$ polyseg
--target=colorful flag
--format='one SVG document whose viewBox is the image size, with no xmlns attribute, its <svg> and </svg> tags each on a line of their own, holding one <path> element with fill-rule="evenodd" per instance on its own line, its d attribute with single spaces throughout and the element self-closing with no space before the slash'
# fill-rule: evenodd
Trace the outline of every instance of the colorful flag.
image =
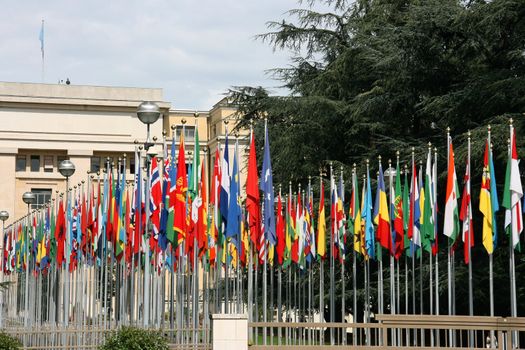
<svg viewBox="0 0 525 350">
<path fill-rule="evenodd" d="M 374 260 L 376 255 L 375 254 L 375 238 L 373 222 L 372 211 L 372 195 L 371 190 L 369 170 L 367 168 L 366 191 L 363 207 L 363 216 L 365 231 L 364 229 L 365 242 L 365 246 L 368 257 Z"/>
<path fill-rule="evenodd" d="M 464 260 L 465 264 L 470 264 L 469 243 L 470 247 L 474 246 L 474 242 L 472 220 L 471 196 L 470 189 L 470 162 L 468 158 L 467 161 L 464 179 L 464 184 L 463 195 L 460 213 L 460 218 L 463 222 L 462 235 L 462 240 L 464 244 Z"/>
<path fill-rule="evenodd" d="M 484 163 L 479 204 L 479 209 L 483 216 L 482 242 L 488 254 L 492 254 L 496 246 L 497 240 L 497 231 L 496 218 L 495 214 L 499 210 L 499 206 L 495 182 L 494 169 L 492 161 L 492 151 L 490 145 L 490 130 L 489 132 L 489 136 L 486 142 L 484 157 Z"/>
<path fill-rule="evenodd" d="M 458 207 L 458 192 L 457 179 L 455 167 L 453 145 L 449 135 L 448 143 L 449 141 L 448 154 L 448 173 L 447 180 L 446 199 L 443 230 L 444 235 L 448 237 L 450 242 L 455 242 L 459 230 Z"/>
<path fill-rule="evenodd" d="M 377 237 L 381 246 L 391 252 L 392 252 L 392 241 L 390 223 L 390 217 L 389 213 L 387 197 L 385 188 L 383 172 L 381 163 L 379 163 L 379 172 L 377 188 L 377 200 L 375 209 L 375 213 L 374 222 L 377 226 Z"/>
<path fill-rule="evenodd" d="M 283 261 L 285 249 L 286 242 L 285 231 L 285 224 L 283 215 L 282 210 L 283 210 L 282 205 L 282 201 L 281 192 L 279 191 L 277 206 L 276 232 L 277 239 L 276 250 L 277 257 L 279 265 L 283 265 Z M 253 244 L 257 244 L 256 240 Z M 258 192 L 258 187 L 257 190 Z"/>
<path fill-rule="evenodd" d="M 235 247 L 238 254 L 239 252 L 241 231 L 240 233 L 242 217 L 240 204 L 239 183 L 239 178 L 237 158 L 237 147 L 236 147 L 233 160 L 233 167 L 231 180 L 230 185 L 229 201 L 227 223 L 225 237 L 230 239 L 230 241 Z"/>
<path fill-rule="evenodd" d="M 174 230 L 177 235 L 177 244 L 181 244 L 186 238 L 186 229 L 187 225 L 186 218 L 186 195 L 188 187 L 187 180 L 185 156 L 184 141 L 183 133 L 181 133 L 177 166 L 177 176 L 175 194 L 173 199 L 174 215 Z M 170 195 L 170 202 L 172 199 Z"/>
<path fill-rule="evenodd" d="M 261 175 L 260 189 L 264 194 L 264 211 L 263 216 L 265 232 L 264 232 L 266 241 L 273 245 L 277 244 L 276 243 L 275 223 L 274 202 L 273 179 L 270 155 L 270 147 L 267 123 L 265 125 L 265 140 L 263 164 Z"/>
<path fill-rule="evenodd" d="M 433 191 L 432 163 L 431 158 L 432 160 L 431 148 L 429 148 L 427 157 L 425 174 L 424 189 L 424 198 L 422 218 L 421 233 L 421 241 L 423 249 L 432 254 L 432 245 L 434 241 L 434 205 L 435 201 Z"/>
<path fill-rule="evenodd" d="M 411 250 L 411 254 L 413 257 L 414 249 L 421 246 L 420 225 L 420 216 L 421 212 L 419 190 L 417 171 L 414 159 L 412 159 L 412 173 L 410 189 L 410 199 L 408 231 L 408 237 L 412 243 L 410 244 Z"/>
<path fill-rule="evenodd" d="M 513 248 L 519 250 L 520 248 L 519 241 L 520 235 L 523 230 L 521 199 L 523 196 L 523 192 L 519 170 L 519 164 L 516 146 L 516 137 L 512 124 L 510 134 L 511 140 L 509 158 L 506 175 L 503 201 L 503 205 L 506 209 L 505 218 L 505 228 Z"/>
<path fill-rule="evenodd" d="M 261 231 L 260 203 L 259 184 L 257 169 L 255 142 L 255 137 L 252 130 L 251 134 L 250 151 L 248 161 L 248 166 L 246 184 L 246 210 L 248 214 L 248 222 L 251 241 L 255 248 L 259 244 Z"/>
<path fill-rule="evenodd" d="M 394 240 L 393 245 L 394 255 L 396 259 L 399 259 L 404 249 L 404 203 L 402 196 L 401 182 L 400 173 L 399 162 L 397 162 L 396 169 L 396 175 L 394 197 L 393 203 L 392 208 L 393 206 Z"/>
<path fill-rule="evenodd" d="M 321 178 L 320 182 L 321 182 L 319 209 L 318 220 L 317 244 L 317 255 L 322 259 L 324 259 L 326 254 L 326 219 L 325 214 L 324 191 L 324 185 Z"/>
</svg>

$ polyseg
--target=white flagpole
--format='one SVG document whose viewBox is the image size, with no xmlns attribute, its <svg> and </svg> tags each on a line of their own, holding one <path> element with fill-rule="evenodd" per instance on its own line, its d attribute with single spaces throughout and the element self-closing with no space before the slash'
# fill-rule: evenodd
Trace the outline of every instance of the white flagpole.
<svg viewBox="0 0 525 350">
<path fill-rule="evenodd" d="M 356 242 L 356 239 L 360 239 L 360 237 L 355 237 L 355 233 L 356 229 L 354 225 L 353 241 L 352 248 L 352 270 L 353 292 L 353 308 L 352 313 L 354 326 L 357 322 L 357 290 L 356 263 L 357 263 L 355 246 Z M 356 165 L 354 162 L 352 173 L 352 181 L 353 195 L 359 197 L 358 188 L 356 184 L 357 178 L 356 169 Z M 352 333 L 352 345 L 356 347 L 357 341 L 357 328 L 353 328 Z M 354 211 L 353 215 L 355 216 L 355 212 L 360 210 L 360 208 L 354 207 Z M 355 199 L 354 202 L 355 205 Z M 355 220 L 354 223 L 355 226 Z"/>
<path fill-rule="evenodd" d="M 432 173 L 433 171 L 433 186 L 432 190 L 434 195 L 434 210 L 433 214 L 434 220 L 434 236 L 436 241 L 436 245 L 438 245 L 438 242 L 437 207 L 437 149 L 438 148 L 434 147 L 434 163 Z M 435 314 L 438 315 L 440 314 L 440 306 L 439 299 L 440 301 L 439 290 L 439 264 L 438 259 L 439 253 L 439 249 L 436 249 L 435 260 Z M 436 330 L 435 339 L 435 345 L 439 347 L 440 345 L 440 340 L 439 331 Z"/>
<path fill-rule="evenodd" d="M 319 291 L 319 312 L 321 317 L 321 323 L 325 323 L 324 314 L 324 261 L 322 257 L 321 257 L 319 261 L 320 265 Z M 323 172 L 321 167 L 320 170 L 320 196 L 322 196 L 321 192 L 323 188 L 322 184 L 323 178 Z M 325 330 L 321 329 L 320 336 L 320 343 L 324 345 L 324 331 Z M 318 210 L 321 211 L 321 208 Z M 326 242 L 323 243 L 326 244 Z M 325 234 L 326 236 L 326 231 Z"/>
<path fill-rule="evenodd" d="M 518 224 L 514 222 L 514 216 L 515 215 L 511 214 L 511 233 L 509 243 L 509 256 L 510 274 L 511 304 L 511 317 L 517 317 L 516 283 L 515 276 L 515 264 L 514 247 L 513 230 L 518 230 Z M 510 121 L 510 140 L 509 159 L 512 163 L 512 149 L 516 146 L 512 144 L 514 141 L 513 135 L 514 135 L 513 119 L 511 117 Z M 513 347 L 518 345 L 519 340 L 517 331 L 512 331 L 512 343 Z M 521 218 L 523 213 L 519 212 L 519 214 Z M 512 193 L 511 195 L 511 207 L 512 205 Z"/>
<path fill-rule="evenodd" d="M 342 318 L 341 323 L 345 323 L 346 310 L 345 305 L 345 285 L 346 283 L 344 275 L 345 275 L 345 258 L 346 252 L 344 252 L 344 244 L 343 242 L 343 250 L 338 253 L 342 255 L 341 264 L 341 287 L 342 293 L 341 291 L 342 314 Z M 340 176 L 341 186 L 341 191 L 340 195 L 343 206 L 342 210 L 344 211 L 344 187 L 343 172 L 343 168 L 341 165 L 341 172 Z M 346 327 L 341 330 L 342 334 L 342 344 L 346 346 Z M 344 234 L 346 234 L 346 230 L 343 225 L 343 237 L 342 237 L 344 243 Z"/>
</svg>

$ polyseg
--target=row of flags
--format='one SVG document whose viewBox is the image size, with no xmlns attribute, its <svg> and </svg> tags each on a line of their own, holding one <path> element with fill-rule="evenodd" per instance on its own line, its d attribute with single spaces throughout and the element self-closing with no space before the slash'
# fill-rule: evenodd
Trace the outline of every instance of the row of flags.
<svg viewBox="0 0 525 350">
<path fill-rule="evenodd" d="M 73 271 L 83 264 L 90 266 L 104 264 L 110 261 L 126 264 L 128 271 L 149 261 L 158 274 L 167 269 L 173 272 L 180 261 L 198 259 L 206 269 L 218 265 L 247 266 L 255 260 L 286 267 L 294 264 L 304 269 L 332 254 L 340 262 L 345 261 L 350 246 L 365 259 L 380 259 L 386 253 L 398 259 L 404 254 L 412 257 L 425 251 L 434 255 L 438 253 L 437 154 L 429 147 L 425 166 L 417 166 L 413 154 L 409 168 L 402 172 L 398 160 L 395 169 L 389 167 L 386 175 L 379 159 L 374 197 L 369 163 L 361 184 L 354 167 L 351 177 L 350 199 L 346 200 L 344 180 L 342 170 L 338 178 L 330 171 L 330 198 L 325 198 L 324 182 L 320 181 L 320 198 L 316 207 L 311 183 L 294 193 L 290 184 L 287 194 L 274 188 L 267 125 L 265 135 L 262 168 L 258 170 L 254 133 L 250 133 L 250 152 L 248 157 L 246 187 L 241 189 L 239 152 L 237 141 L 232 156 L 227 135 L 222 150 L 216 150 L 210 182 L 206 178 L 206 159 L 201 159 L 198 131 L 195 136 L 192 162 L 187 164 L 183 132 L 177 150 L 175 137 L 170 146 L 164 145 L 165 154 L 162 159 L 152 158 L 148 184 L 141 171 L 141 158 L 138 150 L 135 154 L 135 178 L 133 186 L 126 182 L 125 166 L 109 167 L 103 178 L 59 198 L 53 203 L 8 227 L 5 234 L 2 267 L 5 274 L 28 270 L 35 274 L 48 272 L 51 267 Z M 452 140 L 449 135 L 447 150 L 447 179 L 442 233 L 447 237 L 449 246 L 454 250 L 463 241 L 465 264 L 470 262 L 470 249 L 474 244 L 471 189 L 470 142 L 462 191 L 460 195 Z M 502 205 L 505 209 L 505 231 L 510 235 L 512 247 L 517 248 L 523 227 L 522 197 L 523 193 L 519 171 L 515 132 L 511 125 L 509 151 Z M 482 243 L 489 255 L 496 249 L 498 232 L 496 220 L 499 204 L 489 131 L 485 147 L 479 210 L 483 216 Z M 148 220 L 151 226 L 146 235 L 146 224 Z"/>
</svg>

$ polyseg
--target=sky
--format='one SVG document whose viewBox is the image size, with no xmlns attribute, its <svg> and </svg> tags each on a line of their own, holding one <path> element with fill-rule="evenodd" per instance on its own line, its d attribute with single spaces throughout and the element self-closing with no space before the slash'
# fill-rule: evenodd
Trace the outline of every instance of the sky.
<svg viewBox="0 0 525 350">
<path fill-rule="evenodd" d="M 288 66 L 289 52 L 275 51 L 267 44 L 253 37 L 267 31 L 266 21 L 291 19 L 285 12 L 299 6 L 297 0 L 91 0 L 26 0 L 5 2 L 0 13 L 0 81 L 18 82 L 53 83 L 69 78 L 72 84 L 88 85 L 146 87 L 163 88 L 164 100 L 170 102 L 173 109 L 208 110 L 223 97 L 228 88 L 241 85 L 262 86 L 279 93 L 279 82 L 271 79 L 267 69 Z M 44 22 L 44 74 L 42 74 L 42 61 L 39 35 L 43 18 Z"/>
</svg>

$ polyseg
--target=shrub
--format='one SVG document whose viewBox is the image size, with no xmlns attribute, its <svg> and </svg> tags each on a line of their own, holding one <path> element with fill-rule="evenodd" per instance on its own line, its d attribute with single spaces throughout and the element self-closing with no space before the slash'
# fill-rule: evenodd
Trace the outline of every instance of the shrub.
<svg viewBox="0 0 525 350">
<path fill-rule="evenodd" d="M 169 349 L 165 338 L 158 331 L 147 330 L 131 327 L 124 327 L 106 339 L 105 343 L 98 349 L 102 350 L 167 350 Z"/>
<path fill-rule="evenodd" d="M 0 350 L 16 350 L 21 349 L 22 345 L 20 341 L 16 338 L 2 331 L 0 331 Z"/>
</svg>

